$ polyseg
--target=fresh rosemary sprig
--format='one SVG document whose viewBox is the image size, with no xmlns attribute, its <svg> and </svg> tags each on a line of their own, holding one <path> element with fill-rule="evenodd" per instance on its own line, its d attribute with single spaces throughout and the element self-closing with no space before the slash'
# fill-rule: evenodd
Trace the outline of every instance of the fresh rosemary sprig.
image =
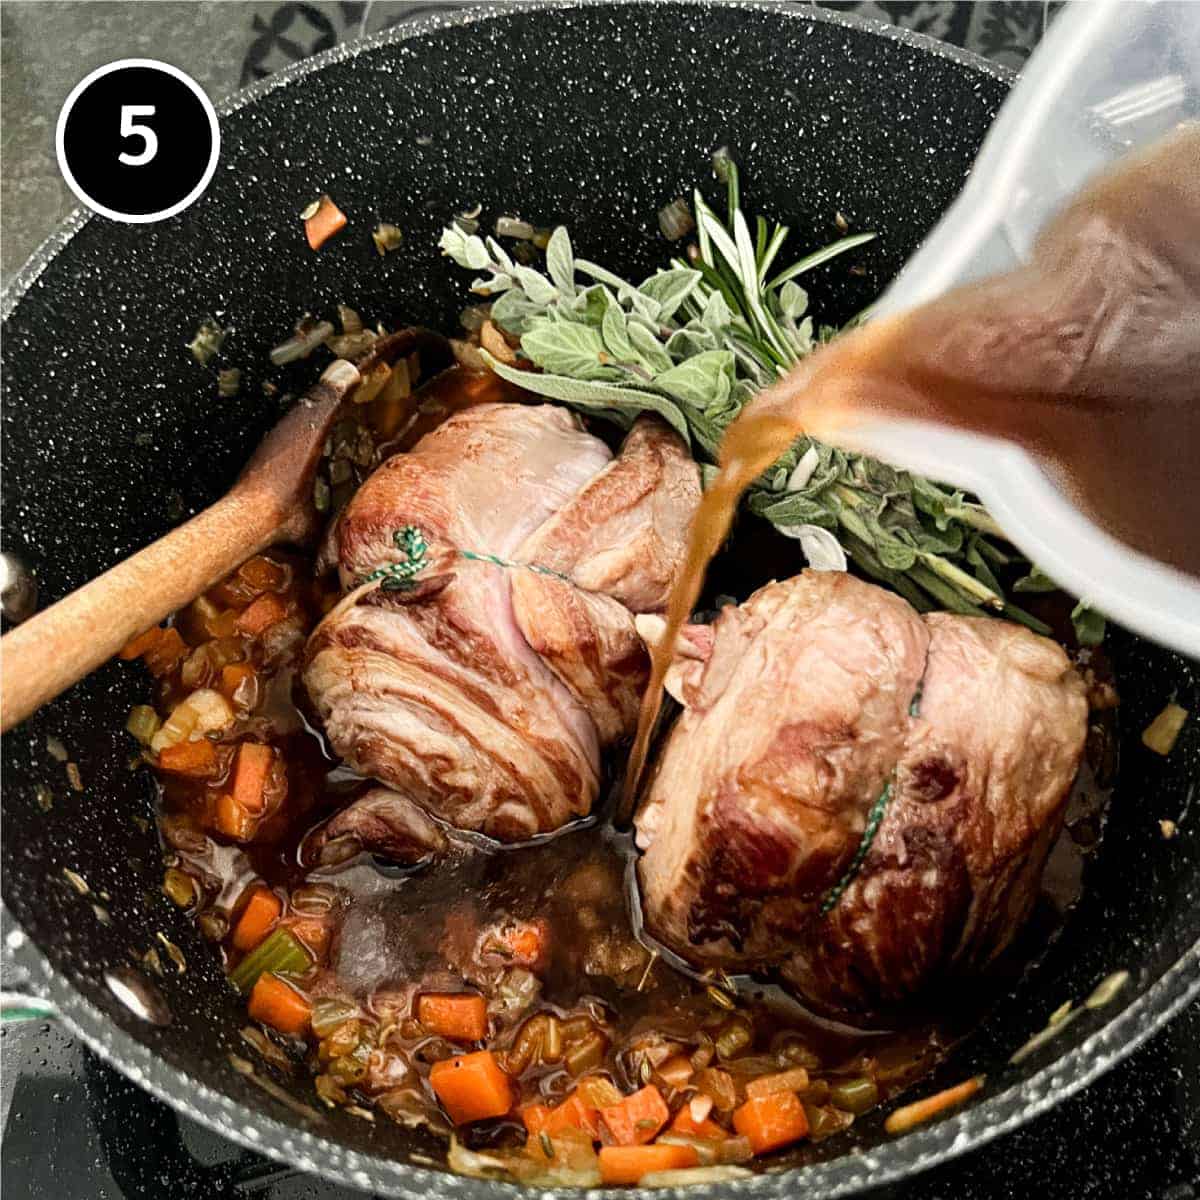
<svg viewBox="0 0 1200 1200">
<path fill-rule="evenodd" d="M 517 370 L 481 352 L 495 373 L 535 393 L 628 428 L 641 412 L 656 412 L 690 443 L 706 481 L 712 477 L 723 432 L 753 396 L 840 330 L 814 324 L 805 290 L 795 281 L 804 273 L 873 239 L 872 232 L 847 236 L 778 270 L 775 265 L 790 231 L 759 216 L 752 227 L 741 209 L 738 169 L 726 153 L 717 152 L 713 168 L 726 189 L 728 218 L 723 221 L 696 190 L 693 199 L 697 243 L 638 286 L 574 254 L 566 228 L 555 229 L 546 247 L 546 272 L 515 262 L 498 242 L 450 224 L 438 244 L 458 264 L 479 273 L 471 290 L 493 298 L 490 317 L 497 326 L 520 340 L 520 352 L 541 371 Z M 963 613 L 1001 613 L 1045 634 L 1047 627 L 1008 600 L 994 570 L 1020 560 L 984 508 L 956 490 L 802 437 L 749 491 L 744 504 L 787 536 L 797 538 L 811 565 L 843 570 L 850 559 L 865 573 L 896 590 L 922 611 L 941 608 Z M 1098 615 L 1081 604 L 1074 615 L 1081 642 L 1095 643 L 1104 633 Z"/>
</svg>

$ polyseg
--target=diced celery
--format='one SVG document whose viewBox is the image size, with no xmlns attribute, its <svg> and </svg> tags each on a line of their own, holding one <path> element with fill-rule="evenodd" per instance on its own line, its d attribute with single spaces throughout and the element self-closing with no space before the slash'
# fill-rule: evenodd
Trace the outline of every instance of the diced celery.
<svg viewBox="0 0 1200 1200">
<path fill-rule="evenodd" d="M 305 973 L 311 966 L 313 961 L 308 951 L 289 930 L 280 928 L 274 931 L 247 955 L 229 975 L 229 980 L 237 990 L 245 994 L 250 992 L 261 975 L 266 972 L 284 975 Z"/>
</svg>

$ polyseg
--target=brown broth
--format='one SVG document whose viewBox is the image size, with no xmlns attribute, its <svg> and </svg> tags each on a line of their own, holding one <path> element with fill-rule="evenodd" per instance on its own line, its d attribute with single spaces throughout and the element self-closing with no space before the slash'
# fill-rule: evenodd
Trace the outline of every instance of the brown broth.
<svg viewBox="0 0 1200 1200">
<path fill-rule="evenodd" d="M 295 656 L 279 665 L 271 685 L 269 710 L 250 732 L 275 746 L 287 763 L 288 789 L 283 809 L 253 842 L 239 848 L 207 835 L 205 805 L 213 788 L 166 776 L 162 792 L 164 832 L 176 862 L 204 881 L 207 907 L 233 914 L 250 884 L 261 880 L 284 896 L 303 884 L 323 883 L 337 890 L 339 915 L 327 965 L 317 984 L 322 995 L 351 995 L 370 1013 L 400 996 L 407 1014 L 414 987 L 461 987 L 462 965 L 480 930 L 497 917 L 547 921 L 551 939 L 536 1012 L 601 1014 L 611 1036 L 603 1067 L 625 1091 L 640 1086 L 631 1046 L 648 1031 L 694 1043 L 698 1030 L 713 1035 L 731 1014 L 711 997 L 712 982 L 658 947 L 642 928 L 628 815 L 658 716 L 667 647 L 701 601 L 705 569 L 728 535 L 741 491 L 788 447 L 796 434 L 795 413 L 778 403 L 786 387 L 749 409 L 725 438 L 720 479 L 705 495 L 693 531 L 686 570 L 676 586 L 632 754 L 614 753 L 608 767 L 619 780 L 598 813 L 564 831 L 520 846 L 502 847 L 470 835 L 455 836 L 445 858 L 405 870 L 363 854 L 333 867 L 307 868 L 300 859 L 303 840 L 327 817 L 370 785 L 339 764 L 305 714 L 303 697 L 293 694 Z M 953 1011 L 925 1010 L 902 1026 L 858 1030 L 811 1013 L 769 979 L 741 977 L 721 985 L 755 1030 L 746 1065 L 766 1062 L 787 1041 L 802 1045 L 822 1078 L 871 1074 L 885 1100 L 925 1073 L 987 1010 L 987 995 L 965 1002 L 960 991 Z M 403 451 L 452 412 L 487 401 L 523 398 L 500 381 L 453 368 L 423 387 L 414 421 L 383 452 Z M 794 544 L 770 532 L 737 540 L 722 555 L 724 575 L 744 582 L 738 600 L 794 556 Z M 1065 837 L 1046 880 L 1053 893 L 1042 907 L 1038 945 L 1024 947 L 1014 970 L 1040 947 L 1078 895 L 1081 851 Z M 314 578 L 311 561 L 292 557 L 297 597 L 311 627 L 332 602 L 332 584 Z M 542 1065 L 520 1074 L 521 1100 L 559 1100 L 575 1083 L 560 1066 Z M 431 1113 L 437 1107 L 428 1088 L 428 1054 L 445 1051 L 399 1029 L 394 1043 L 413 1062 Z M 513 1144 L 525 1135 L 509 1118 L 470 1128 L 473 1145 Z M 1084 783 L 1080 803 L 1090 820 L 1103 810 L 1103 794 Z M 499 1051 L 511 1046 L 520 1026 L 502 1026 L 491 1042 Z M 183 695 L 176 678 L 163 685 L 164 706 Z"/>
</svg>

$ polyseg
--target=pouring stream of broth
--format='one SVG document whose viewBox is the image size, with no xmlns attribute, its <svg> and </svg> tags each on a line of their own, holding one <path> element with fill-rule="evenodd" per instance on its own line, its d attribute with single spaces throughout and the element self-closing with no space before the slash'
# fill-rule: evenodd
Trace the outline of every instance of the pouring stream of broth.
<svg viewBox="0 0 1200 1200">
<path fill-rule="evenodd" d="M 1179 130 L 1095 180 L 1040 235 L 1031 262 L 1010 273 L 960 288 L 910 313 L 870 324 L 825 347 L 756 399 L 730 426 L 721 445 L 719 474 L 705 494 L 693 522 L 685 563 L 672 588 L 665 631 L 652 652 L 652 670 L 625 779 L 622 818 L 631 816 L 677 635 L 697 604 L 707 565 L 728 534 L 741 494 L 804 433 L 830 442 L 853 422 L 874 416 L 930 420 L 1017 442 L 1037 457 L 1084 512 L 1119 539 L 1181 570 L 1200 575 L 1200 139 L 1200 127 Z"/>
</svg>

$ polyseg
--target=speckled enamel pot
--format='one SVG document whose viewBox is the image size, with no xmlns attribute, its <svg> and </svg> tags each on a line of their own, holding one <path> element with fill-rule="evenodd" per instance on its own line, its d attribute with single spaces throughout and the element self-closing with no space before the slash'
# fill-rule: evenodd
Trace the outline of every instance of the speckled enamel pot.
<svg viewBox="0 0 1200 1200">
<path fill-rule="evenodd" d="M 882 235 L 863 256 L 864 276 L 833 263 L 809 281 L 820 314 L 843 320 L 875 295 L 955 194 L 1009 81 L 986 62 L 917 36 L 797 4 L 524 5 L 430 18 L 307 62 L 235 97 L 222 108 L 223 159 L 208 194 L 191 210 L 155 227 L 126 227 L 76 215 L 40 250 L 5 298 L 3 495 L 7 545 L 36 566 L 44 599 L 64 594 L 221 493 L 279 408 L 261 392 L 267 348 L 285 338 L 298 313 L 350 302 L 367 316 L 451 327 L 465 296 L 464 279 L 434 248 L 441 218 L 477 203 L 570 225 L 579 252 L 635 274 L 663 261 L 655 210 L 706 178 L 710 150 L 727 143 L 743 165 L 747 203 L 790 222 L 798 248 L 828 240 L 835 211 Z M 90 1046 L 151 1092 L 229 1138 L 300 1168 L 394 1197 L 487 1197 L 509 1189 L 413 1164 L 411 1155 L 442 1157 L 431 1140 L 335 1112 L 310 1122 L 229 1068 L 242 1019 L 213 957 L 158 890 L 161 868 L 146 773 L 128 771 L 123 716 L 143 685 L 138 673 L 111 664 L 6 738 L 4 748 L 5 988 L 42 995 Z M 934 1085 L 986 1070 L 988 1087 L 972 1106 L 898 1141 L 886 1138 L 878 1113 L 779 1171 L 691 1194 L 834 1197 L 907 1175 L 1005 1133 L 1088 1083 L 1200 992 L 1200 838 L 1187 805 L 1200 761 L 1200 721 L 1166 760 L 1142 750 L 1136 734 L 1171 695 L 1197 709 L 1197 667 L 1116 630 L 1110 639 L 1123 697 L 1124 756 L 1104 846 L 1088 867 L 1086 897 L 1048 953 L 939 1072 Z M 161 932 L 182 947 L 188 967 L 157 981 L 173 1019 L 161 1028 L 137 1019 L 106 986 L 105 973 L 143 954 Z M 1132 977 L 1112 1005 L 1084 1015 L 1018 1068 L 1004 1064 L 1053 1009 L 1120 967 Z M 227 401 L 183 347 L 206 315 L 231 328 L 224 360 L 244 370 L 241 395 Z M 350 216 L 350 230 L 314 256 L 304 245 L 297 213 L 318 192 L 329 191 Z M 86 789 L 72 792 L 45 745 L 56 734 L 80 765 Z M 382 218 L 404 228 L 404 248 L 381 261 L 367 233 Z M 85 898 L 64 882 L 64 867 L 84 877 L 94 894 Z M 1179 821 L 1179 836 L 1163 840 L 1159 819 Z M 49 812 L 35 801 L 39 783 L 55 797 Z"/>
</svg>

